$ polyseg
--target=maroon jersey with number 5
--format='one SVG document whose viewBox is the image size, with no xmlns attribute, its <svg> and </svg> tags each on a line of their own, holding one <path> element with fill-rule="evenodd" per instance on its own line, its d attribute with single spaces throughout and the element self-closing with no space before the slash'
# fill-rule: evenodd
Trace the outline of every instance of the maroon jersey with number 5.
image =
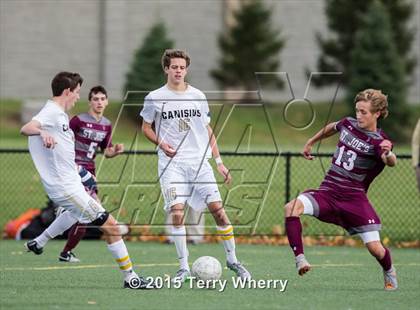
<svg viewBox="0 0 420 310">
<path fill-rule="evenodd" d="M 90 172 L 95 175 L 95 159 L 98 148 L 102 150 L 108 147 L 112 146 L 111 138 L 112 128 L 112 124 L 107 118 L 103 117 L 98 121 L 88 113 L 82 113 L 72 118 L 70 122 L 70 127 L 73 131 L 75 136 L 75 150 L 76 154 L 75 159 L 76 163 L 86 168 Z"/>
</svg>

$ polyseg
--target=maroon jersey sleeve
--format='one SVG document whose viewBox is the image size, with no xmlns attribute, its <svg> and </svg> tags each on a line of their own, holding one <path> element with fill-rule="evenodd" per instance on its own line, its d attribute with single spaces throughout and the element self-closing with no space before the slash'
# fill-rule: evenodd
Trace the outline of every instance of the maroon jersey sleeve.
<svg viewBox="0 0 420 310">
<path fill-rule="evenodd" d="M 340 120 L 335 123 L 335 127 L 334 125 L 336 131 L 340 131 L 342 127 L 344 122 L 346 119 L 347 118 L 344 118 Z"/>
<path fill-rule="evenodd" d="M 383 139 L 377 141 L 377 142 L 374 147 L 375 153 L 377 158 L 381 160 L 382 162 L 382 156 L 385 151 L 382 150 L 380 146 L 380 143 L 381 145 L 382 141 L 387 140 L 391 141 L 392 145 L 394 144 L 393 143 L 387 135 L 381 130 L 380 133 Z M 393 148 L 393 146 L 391 147 Z"/>
<path fill-rule="evenodd" d="M 104 150 L 108 147 L 112 147 L 113 146 L 111 137 L 112 133 L 112 125 L 110 125 L 107 127 L 107 131 L 106 136 L 99 146 L 100 146 L 101 149 Z"/>
<path fill-rule="evenodd" d="M 75 134 L 79 131 L 80 125 L 80 121 L 78 117 L 79 116 L 74 116 L 70 121 L 69 123 L 70 127 Z"/>
</svg>

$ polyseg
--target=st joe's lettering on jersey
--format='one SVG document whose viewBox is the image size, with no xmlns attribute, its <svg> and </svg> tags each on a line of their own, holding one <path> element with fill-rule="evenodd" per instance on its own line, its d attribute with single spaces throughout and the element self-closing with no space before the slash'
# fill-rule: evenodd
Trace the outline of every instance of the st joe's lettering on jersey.
<svg viewBox="0 0 420 310">
<path fill-rule="evenodd" d="M 82 137 L 90 139 L 94 141 L 98 141 L 100 142 L 104 140 L 104 139 L 107 134 L 107 132 L 99 131 L 91 129 L 83 128 L 81 128 L 81 135 Z"/>
<path fill-rule="evenodd" d="M 355 149 L 365 153 L 369 153 L 369 151 L 370 145 L 356 138 L 350 134 L 349 133 L 348 131 L 344 130 L 342 130 L 340 134 L 340 141 L 345 144 Z"/>
</svg>

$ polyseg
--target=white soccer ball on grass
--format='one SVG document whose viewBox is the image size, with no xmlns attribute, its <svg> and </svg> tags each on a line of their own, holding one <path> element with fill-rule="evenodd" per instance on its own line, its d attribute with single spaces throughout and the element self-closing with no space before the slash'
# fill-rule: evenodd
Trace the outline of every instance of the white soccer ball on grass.
<svg viewBox="0 0 420 310">
<path fill-rule="evenodd" d="M 220 263 L 216 258 L 209 256 L 203 256 L 195 260 L 192 266 L 192 275 L 198 279 L 206 281 L 209 280 L 217 280 L 221 278 L 222 272 L 222 267 Z"/>
</svg>

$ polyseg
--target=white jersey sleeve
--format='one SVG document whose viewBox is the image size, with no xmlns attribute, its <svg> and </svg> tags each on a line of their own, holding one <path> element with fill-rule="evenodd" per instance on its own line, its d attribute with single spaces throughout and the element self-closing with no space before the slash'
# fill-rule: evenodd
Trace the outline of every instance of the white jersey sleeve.
<svg viewBox="0 0 420 310">
<path fill-rule="evenodd" d="M 145 122 L 150 123 L 150 124 L 154 122 L 156 114 L 156 108 L 153 100 L 150 94 L 149 94 L 145 97 L 144 104 L 142 111 L 140 112 L 140 116 L 142 117 Z"/>
<path fill-rule="evenodd" d="M 62 108 L 54 102 L 49 100 L 39 113 L 32 119 L 40 122 L 42 128 L 54 137 L 56 143 L 54 148 L 47 148 L 43 145 L 43 141 L 39 135 L 28 136 L 28 147 L 35 166 L 41 178 L 41 180 L 48 195 L 52 199 L 62 197 L 77 192 L 82 188 L 81 179 L 76 169 L 75 158 L 75 149 L 74 134 L 69 125 L 68 116 Z"/>
<path fill-rule="evenodd" d="M 207 99 L 203 93 L 204 98 L 203 107 L 203 114 L 202 116 L 206 125 L 209 125 L 211 120 L 211 117 L 209 108 L 208 104 Z"/>
<path fill-rule="evenodd" d="M 32 120 L 34 120 L 38 121 L 43 129 L 50 129 L 54 127 L 55 123 L 55 119 L 54 118 L 55 116 L 52 112 L 51 114 L 51 109 L 47 108 L 43 108 L 39 113 L 32 118 Z"/>
</svg>

